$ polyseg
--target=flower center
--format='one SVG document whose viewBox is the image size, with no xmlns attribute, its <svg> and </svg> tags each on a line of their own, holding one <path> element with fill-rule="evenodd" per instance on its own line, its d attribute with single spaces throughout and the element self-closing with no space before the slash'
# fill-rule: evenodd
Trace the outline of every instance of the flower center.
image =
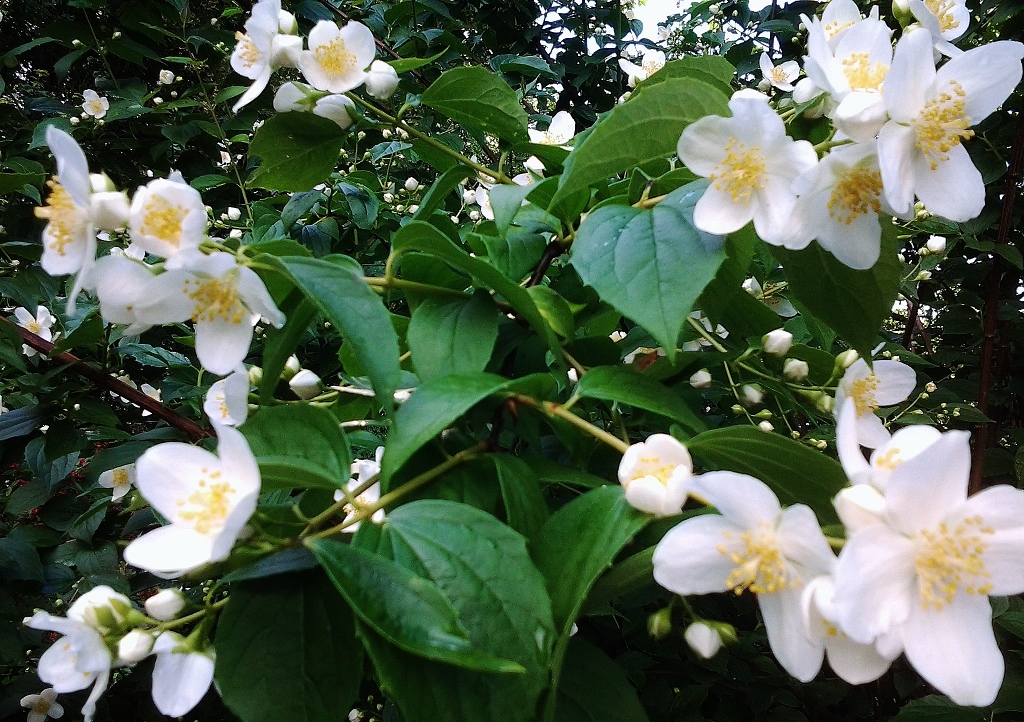
<svg viewBox="0 0 1024 722">
<path fill-rule="evenodd" d="M 642 456 L 638 461 L 638 467 L 633 476 L 633 480 L 648 477 L 653 477 L 666 486 L 671 478 L 677 466 L 663 463 L 661 459 L 657 456 Z"/>
<path fill-rule="evenodd" d="M 160 196 L 152 196 L 144 208 L 141 232 L 146 235 L 150 235 L 177 248 L 180 247 L 181 236 L 184 220 L 188 213 L 187 209 L 182 206 L 175 204 Z"/>
<path fill-rule="evenodd" d="M 725 148 L 726 154 L 721 163 L 717 165 L 709 178 L 717 190 L 725 190 L 729 192 L 734 202 L 741 202 L 745 205 L 749 203 L 752 193 L 763 189 L 766 170 L 764 157 L 759 147 L 748 148 L 744 143 L 739 142 L 734 138 L 730 138 Z"/>
<path fill-rule="evenodd" d="M 874 373 L 864 378 L 855 381 L 851 386 L 849 395 L 853 398 L 856 410 L 858 415 L 872 413 L 880 407 L 874 395 L 880 382 Z"/>
<path fill-rule="evenodd" d="M 880 211 L 880 197 L 882 190 L 882 182 L 879 170 L 862 167 L 855 167 L 844 172 L 834 186 L 827 205 L 830 215 L 842 223 L 848 225 L 859 216 L 869 213 L 876 214 Z"/>
<path fill-rule="evenodd" d="M 94 116 L 98 116 L 106 112 L 102 100 L 97 98 L 88 100 L 83 105 L 83 110 L 88 114 Z"/>
<path fill-rule="evenodd" d="M 129 475 L 127 470 L 123 468 L 118 468 L 113 471 L 112 478 L 112 482 L 115 487 L 119 487 L 127 485 L 130 483 Z"/>
<path fill-rule="evenodd" d="M 230 502 L 236 491 L 229 483 L 216 481 L 221 475 L 220 471 L 209 472 L 204 468 L 201 473 L 208 475 L 209 481 L 205 478 L 201 478 L 198 483 L 199 489 L 191 494 L 184 500 L 177 500 L 178 507 L 192 505 L 190 509 L 180 511 L 178 517 L 183 520 L 193 522 L 193 527 L 199 534 L 207 534 L 218 531 L 222 528 L 230 510 Z"/>
<path fill-rule="evenodd" d="M 896 448 L 891 448 L 874 461 L 874 465 L 883 469 L 894 470 L 903 461 L 900 456 L 900 449 Z"/>
<path fill-rule="evenodd" d="M 924 5 L 939 19 L 940 31 L 945 32 L 958 28 L 960 24 L 955 18 L 952 11 L 955 6 L 955 0 L 925 0 Z"/>
<path fill-rule="evenodd" d="M 949 80 L 949 91 L 938 94 L 928 101 L 917 117 L 910 121 L 917 137 L 916 146 L 929 158 L 932 171 L 937 169 L 939 162 L 948 160 L 948 152 L 962 141 L 973 137 L 974 131 L 970 130 L 971 120 L 964 112 L 966 93 L 961 84 L 954 80 Z"/>
<path fill-rule="evenodd" d="M 663 67 L 664 63 L 654 59 L 646 59 L 641 62 L 641 67 L 648 76 L 658 71 Z"/>
<path fill-rule="evenodd" d="M 842 60 L 843 71 L 851 90 L 879 90 L 888 70 L 888 66 L 878 61 L 871 64 L 868 53 L 862 52 L 854 52 Z"/>
<path fill-rule="evenodd" d="M 247 314 L 239 299 L 237 279 L 237 273 L 228 273 L 225 277 L 196 281 L 185 280 L 184 293 L 195 302 L 192 318 L 193 322 L 212 322 L 218 318 L 238 325 L 246 318 Z"/>
<path fill-rule="evenodd" d="M 540 140 L 540 144 L 551 145 L 562 145 L 570 139 L 563 134 L 555 133 L 549 130 L 542 132 L 542 139 Z"/>
<path fill-rule="evenodd" d="M 66 247 L 77 239 L 81 234 L 82 226 L 85 220 L 84 214 L 76 205 L 73 199 L 66 189 L 60 183 L 55 177 L 47 182 L 50 192 L 45 206 L 35 208 L 34 213 L 37 218 L 48 220 L 48 247 L 55 251 L 61 256 L 66 255 Z M 36 333 L 38 329 L 29 329 Z"/>
<path fill-rule="evenodd" d="M 783 83 L 787 82 L 787 75 L 784 69 L 780 66 L 774 66 L 771 72 L 771 78 L 774 82 L 779 83 Z"/>
<path fill-rule="evenodd" d="M 727 589 L 739 594 L 746 589 L 758 594 L 771 593 L 800 585 L 800 580 L 792 577 L 784 557 L 777 547 L 774 532 L 763 522 L 758 529 L 746 531 L 738 535 L 731 532 L 722 532 L 729 544 L 718 545 L 717 551 L 730 558 L 736 566 L 726 580 Z"/>
<path fill-rule="evenodd" d="M 40 698 L 31 708 L 31 712 L 37 715 L 49 716 L 49 712 L 52 704 L 44 698 Z"/>
<path fill-rule="evenodd" d="M 321 45 L 313 50 L 314 57 L 327 73 L 331 75 L 342 75 L 350 72 L 355 69 L 357 62 L 356 56 L 348 50 L 343 38 L 337 37 L 326 44 Z"/>
<path fill-rule="evenodd" d="M 964 519 L 951 530 L 945 522 L 933 531 L 922 531 L 915 535 L 918 545 L 915 562 L 922 608 L 940 609 L 946 604 L 952 603 L 958 590 L 962 590 L 969 594 L 989 594 L 993 588 L 990 574 L 986 569 L 982 555 L 989 544 L 984 536 L 994 534 L 994 529 L 985 525 L 980 515 Z"/>
<path fill-rule="evenodd" d="M 254 41 L 248 34 L 244 34 L 238 31 L 235 36 L 237 43 L 238 56 L 244 65 L 249 68 L 261 63 L 263 56 Z"/>
</svg>

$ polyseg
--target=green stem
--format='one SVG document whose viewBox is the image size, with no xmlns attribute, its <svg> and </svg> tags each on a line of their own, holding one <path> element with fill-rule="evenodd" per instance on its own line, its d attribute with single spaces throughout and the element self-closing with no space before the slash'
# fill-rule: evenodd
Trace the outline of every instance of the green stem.
<svg viewBox="0 0 1024 722">
<path fill-rule="evenodd" d="M 347 488 L 347 485 L 341 489 L 345 498 L 333 504 L 324 511 L 309 520 L 301 535 L 304 536 L 308 534 L 317 527 L 337 514 L 344 510 L 345 506 L 350 504 L 354 507 L 359 507 L 355 499 L 379 481 L 379 474 L 375 474 L 350 492 Z"/>
<path fill-rule="evenodd" d="M 206 617 L 210 612 L 218 610 L 228 603 L 229 598 L 227 597 L 209 605 L 203 609 L 184 617 L 157 624 L 157 629 L 161 631 L 177 628 L 188 624 L 194 621 L 198 621 Z"/>
<path fill-rule="evenodd" d="M 719 341 L 705 329 L 703 325 L 696 319 L 690 316 L 687 316 L 687 321 L 704 339 L 710 343 L 713 348 L 720 352 L 727 353 L 727 349 L 719 343 Z"/>
<path fill-rule="evenodd" d="M 573 413 L 564 405 L 548 401 L 539 402 L 530 396 L 516 395 L 516 401 L 541 411 L 550 417 L 558 417 L 597 439 L 607 444 L 623 454 L 629 448 L 629 444 L 615 436 L 601 429 Z"/>
<path fill-rule="evenodd" d="M 450 296 L 461 298 L 465 298 L 468 294 L 464 292 L 453 289 L 417 282 L 400 279 L 384 277 L 365 277 L 364 280 L 372 287 L 376 289 L 387 289 L 387 288 Z"/>
</svg>

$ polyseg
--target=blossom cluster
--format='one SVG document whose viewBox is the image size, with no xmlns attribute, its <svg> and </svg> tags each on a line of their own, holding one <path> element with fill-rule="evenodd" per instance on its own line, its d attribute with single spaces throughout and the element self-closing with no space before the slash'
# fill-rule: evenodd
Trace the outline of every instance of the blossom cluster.
<svg viewBox="0 0 1024 722">
<path fill-rule="evenodd" d="M 913 218 L 916 198 L 931 213 L 959 223 L 979 216 L 985 204 L 984 180 L 962 144 L 974 135 L 972 128 L 998 108 L 1021 80 L 1024 43 L 1002 40 L 961 52 L 949 43 L 966 31 L 969 14 L 962 2 L 944 4 L 939 18 L 923 1 L 909 3 L 918 22 L 908 26 L 893 47 L 890 29 L 874 9 L 865 18 L 852 0 L 831 0 L 820 19 L 803 17 L 809 43 L 803 66 L 807 78 L 793 85 L 799 70 L 793 61 L 775 67 L 762 56 L 762 68 L 767 86 L 792 91 L 792 101 L 827 115 L 835 125 L 832 139 L 818 146 L 787 136 L 786 123 L 800 108 L 791 108 L 783 119 L 764 94 L 751 90 L 738 91 L 729 102 L 731 117 L 707 116 L 685 128 L 678 143 L 678 156 L 692 172 L 709 179 L 710 185 L 695 207 L 694 222 L 699 228 L 719 235 L 734 232 L 752 220 L 758 235 L 769 244 L 800 250 L 814 240 L 850 268 L 865 269 L 874 265 L 880 255 L 881 212 L 906 219 Z M 936 67 L 937 50 L 953 56 Z"/>
</svg>

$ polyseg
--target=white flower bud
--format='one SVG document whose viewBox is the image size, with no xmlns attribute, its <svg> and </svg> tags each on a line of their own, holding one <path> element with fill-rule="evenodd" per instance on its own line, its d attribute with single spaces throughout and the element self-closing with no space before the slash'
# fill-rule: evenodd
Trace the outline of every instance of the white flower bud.
<svg viewBox="0 0 1024 722">
<path fill-rule="evenodd" d="M 243 233 L 242 229 L 236 228 L 230 230 L 228 236 L 233 239 L 240 239 L 243 237 Z"/>
<path fill-rule="evenodd" d="M 759 429 L 767 433 L 771 433 L 775 428 L 770 422 L 765 420 L 766 421 L 761 421 L 758 425 Z"/>
<path fill-rule="evenodd" d="M 929 281 L 932 275 L 930 271 L 924 270 L 918 273 L 914 280 L 917 281 Z"/>
<path fill-rule="evenodd" d="M 708 9 L 711 14 L 716 15 L 721 14 L 721 6 L 716 3 L 711 5 L 710 5 Z"/>
<path fill-rule="evenodd" d="M 80 121 L 79 117 L 75 116 L 70 116 L 69 121 L 70 125 L 75 126 L 77 126 L 80 122 Z"/>
<path fill-rule="evenodd" d="M 459 214 L 455 214 L 450 216 L 450 219 L 452 222 L 457 224 L 459 221 Z"/>
<path fill-rule="evenodd" d="M 767 92 L 772 87 L 770 81 L 766 79 L 762 79 L 756 86 L 759 91 L 763 92 Z"/>
<path fill-rule="evenodd" d="M 227 211 L 227 215 L 230 220 L 239 220 L 241 216 L 241 212 L 239 208 L 235 207 L 228 207 Z"/>
<path fill-rule="evenodd" d="M 786 355 L 792 346 L 793 340 L 793 334 L 781 328 L 772 331 L 762 337 L 763 350 L 767 353 L 775 356 L 782 357 Z"/>
<path fill-rule="evenodd" d="M 937 385 L 933 382 L 928 382 L 925 387 L 926 391 L 929 393 L 934 393 L 937 389 Z"/>
<path fill-rule="evenodd" d="M 849 367 L 859 359 L 859 353 L 852 349 L 850 349 L 839 354 L 836 358 L 836 365 L 844 370 Z"/>
<path fill-rule="evenodd" d="M 291 13 L 284 10 L 280 10 L 278 16 L 279 31 L 281 34 L 292 35 L 298 33 L 298 25 L 295 16 Z"/>
<path fill-rule="evenodd" d="M 691 375 L 689 382 L 692 387 L 697 388 L 706 388 L 710 386 L 712 382 L 712 377 L 707 368 L 703 368 Z"/>
<path fill-rule="evenodd" d="M 475 203 L 476 199 L 476 191 L 473 189 L 466 189 L 463 193 L 463 200 L 465 204 L 471 204 Z"/>
<path fill-rule="evenodd" d="M 122 35 L 123 34 L 119 31 L 115 31 L 112 35 L 112 39 L 119 39 Z"/>
<path fill-rule="evenodd" d="M 301 365 L 297 357 L 293 355 L 288 358 L 286 362 L 285 367 L 282 371 L 281 378 L 285 380 L 289 380 L 302 369 Z"/>
<path fill-rule="evenodd" d="M 175 77 L 173 72 L 165 69 L 160 71 L 158 78 L 158 83 L 162 85 L 168 85 L 173 84 Z"/>
<path fill-rule="evenodd" d="M 154 105 L 161 105 L 164 101 L 162 97 L 158 96 L 157 96 L 153 98 L 153 101 Z"/>
<path fill-rule="evenodd" d="M 945 251 L 947 242 L 945 237 L 936 235 L 931 235 L 926 244 L 927 249 L 932 253 L 939 254 Z"/>
<path fill-rule="evenodd" d="M 410 177 L 405 180 L 404 187 L 406 191 L 413 192 L 417 190 L 420 186 L 419 182 L 414 177 Z"/>
<path fill-rule="evenodd" d="M 746 406 L 753 406 L 760 403 L 763 398 L 763 391 L 757 386 L 745 384 L 740 388 L 740 402 Z"/>
<path fill-rule="evenodd" d="M 419 206 L 417 204 L 413 204 L 408 207 L 408 212 L 412 214 L 414 214 L 419 210 Z"/>
<path fill-rule="evenodd" d="M 356 108 L 354 102 L 344 95 L 336 94 L 323 97 L 316 101 L 312 111 L 316 115 L 332 120 L 342 129 L 346 129 L 355 121 L 349 110 Z"/>
<path fill-rule="evenodd" d="M 125 192 L 109 191 L 92 193 L 89 199 L 90 215 L 95 226 L 100 229 L 111 231 L 127 227 L 130 213 L 130 204 Z"/>
<path fill-rule="evenodd" d="M 169 621 L 176 618 L 185 607 L 185 599 L 181 590 L 174 588 L 168 588 L 162 590 L 145 601 L 145 611 L 148 616 L 158 621 Z"/>
<path fill-rule="evenodd" d="M 704 622 L 695 622 L 687 627 L 684 633 L 684 638 L 692 650 L 699 656 L 705 659 L 709 659 L 715 656 L 722 646 L 722 640 L 719 632 Z"/>
<path fill-rule="evenodd" d="M 83 43 L 82 42 L 81 40 L 76 38 L 72 40 L 72 46 L 78 48 L 76 47 L 81 47 Z"/>
<path fill-rule="evenodd" d="M 320 394 L 322 386 L 320 377 L 313 372 L 307 369 L 303 369 L 296 373 L 289 381 L 289 387 L 300 399 L 307 400 L 314 398 Z"/>
<path fill-rule="evenodd" d="M 391 203 L 395 200 L 393 194 L 389 193 L 384 193 L 383 196 L 383 200 L 387 203 Z"/>
<path fill-rule="evenodd" d="M 469 213 L 470 220 L 475 222 L 479 220 L 481 216 L 479 212 L 474 210 Z"/>
<path fill-rule="evenodd" d="M 127 665 L 133 665 L 145 659 L 151 652 L 154 640 L 151 634 L 141 630 L 136 629 L 131 631 L 120 640 L 117 646 L 118 662 Z"/>
<path fill-rule="evenodd" d="M 821 393 L 819 397 L 815 401 L 816 408 L 823 413 L 832 413 L 835 408 L 835 399 L 827 394 Z"/>
<path fill-rule="evenodd" d="M 374 60 L 369 69 L 369 73 L 365 82 L 366 92 L 371 96 L 378 99 L 385 100 L 393 95 L 399 86 L 399 76 L 393 67 L 384 61 Z"/>
<path fill-rule="evenodd" d="M 807 378 L 809 371 L 809 367 L 806 361 L 798 359 L 790 358 L 785 361 L 783 368 L 783 373 L 789 380 L 797 382 L 801 381 Z"/>
</svg>

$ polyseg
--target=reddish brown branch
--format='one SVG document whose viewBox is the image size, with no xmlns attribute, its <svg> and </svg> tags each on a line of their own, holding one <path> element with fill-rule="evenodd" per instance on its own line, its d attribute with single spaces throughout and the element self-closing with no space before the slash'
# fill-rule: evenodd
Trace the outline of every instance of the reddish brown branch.
<svg viewBox="0 0 1024 722">
<path fill-rule="evenodd" d="M 918 320 L 919 303 L 908 299 L 908 314 L 905 328 L 902 340 L 902 346 L 910 351 L 911 342 Z"/>
<path fill-rule="evenodd" d="M 148 411 L 155 417 L 180 430 L 194 440 L 215 436 L 212 432 L 199 426 L 191 420 L 171 410 L 157 400 L 115 378 L 68 352 L 53 354 L 54 345 L 35 334 L 5 319 L 0 319 L 18 331 L 25 344 L 56 362 L 68 366 L 77 373 L 93 381 L 96 385 L 113 393 Z"/>
<path fill-rule="evenodd" d="M 992 372 L 997 322 L 997 314 L 1001 282 L 1004 266 L 1001 255 L 993 253 L 993 264 L 987 279 L 988 288 L 986 297 L 978 401 L 978 410 L 988 416 L 992 379 Z M 1018 192 L 1021 164 L 1024 153 L 1024 122 L 1018 117 L 1013 148 L 1006 178 L 1005 189 L 1001 205 L 1001 215 L 995 244 L 1005 244 L 1012 228 L 1014 207 Z M 985 451 L 991 442 L 991 423 L 978 424 L 973 457 L 969 493 L 977 492 L 982 488 L 984 457 Z"/>
</svg>

